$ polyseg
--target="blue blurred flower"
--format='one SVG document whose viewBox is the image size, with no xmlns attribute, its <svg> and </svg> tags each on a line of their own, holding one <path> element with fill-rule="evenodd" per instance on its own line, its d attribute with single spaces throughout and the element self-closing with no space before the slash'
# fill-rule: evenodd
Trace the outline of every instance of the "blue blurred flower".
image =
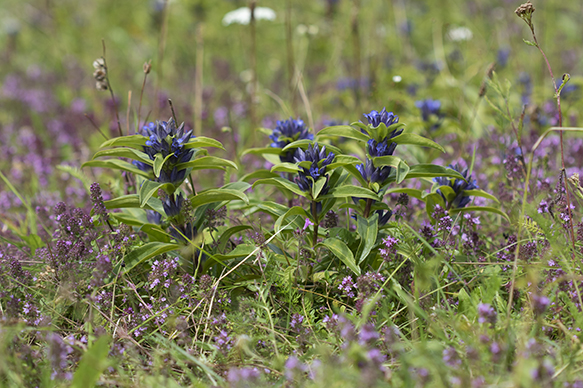
<svg viewBox="0 0 583 388">
<path fill-rule="evenodd" d="M 335 153 L 330 153 L 326 156 L 326 148 L 325 146 L 320 150 L 318 143 L 310 144 L 305 152 L 299 147 L 295 153 L 294 160 L 297 164 L 306 161 L 311 162 L 310 168 L 302 167 L 302 168 L 295 180 L 301 190 L 306 192 L 311 191 L 314 182 L 323 176 L 328 182 L 328 176 L 325 175 L 326 170 L 326 166 L 330 165 L 335 157 Z M 325 195 L 329 188 L 327 181 L 320 194 Z"/>
<path fill-rule="evenodd" d="M 441 103 L 439 100 L 425 99 L 427 100 L 420 100 L 415 102 L 416 107 L 421 110 L 422 117 L 425 122 L 429 121 L 431 115 L 436 115 L 434 116 L 440 117 L 440 113 Z"/>
<path fill-rule="evenodd" d="M 281 121 L 277 121 L 276 126 L 269 138 L 273 141 L 269 147 L 282 148 L 295 141 L 304 139 L 313 140 L 314 138 L 313 134 L 309 133 L 309 129 L 301 119 L 295 120 L 290 117 L 290 119 Z M 293 162 L 294 156 L 294 151 L 292 149 L 279 157 L 282 162 Z"/>
<path fill-rule="evenodd" d="M 479 189 L 475 179 L 472 179 L 472 175 L 468 176 L 468 168 L 462 170 L 458 163 L 454 165 L 449 165 L 448 167 L 460 173 L 466 180 L 449 178 L 447 177 L 438 177 L 434 178 L 434 182 L 436 182 L 441 186 L 450 186 L 456 194 L 454 199 L 447 206 L 447 208 L 463 208 L 471 201 L 470 196 L 466 195 L 463 191 Z M 446 200 L 446 198 L 440 190 L 436 191 Z"/>
<path fill-rule="evenodd" d="M 179 164 L 190 161 L 194 154 L 194 149 L 185 149 L 184 145 L 193 137 L 192 130 L 185 131 L 183 122 L 178 128 L 175 122 L 172 118 L 167 122 L 163 121 L 151 122 L 142 128 L 141 134 L 148 138 L 143 150 L 151 160 L 155 160 L 157 154 L 161 154 L 163 158 L 170 156 L 166 161 L 157 180 L 158 182 L 179 184 L 184 178 L 186 173 L 186 169 L 179 170 L 175 167 Z M 134 165 L 144 171 L 151 171 L 153 167 L 143 162 L 133 161 Z"/>
</svg>

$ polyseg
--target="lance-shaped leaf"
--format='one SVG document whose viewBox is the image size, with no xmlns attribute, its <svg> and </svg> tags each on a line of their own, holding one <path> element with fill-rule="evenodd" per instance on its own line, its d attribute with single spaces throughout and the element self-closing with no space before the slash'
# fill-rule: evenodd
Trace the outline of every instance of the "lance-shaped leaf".
<svg viewBox="0 0 583 388">
<path fill-rule="evenodd" d="M 411 168 L 400 158 L 392 155 L 387 155 L 389 156 L 374 157 L 373 160 L 374 167 L 390 166 L 394 168 L 395 176 L 395 180 L 398 185 L 406 178 Z"/>
<path fill-rule="evenodd" d="M 259 185 L 273 185 L 281 189 L 288 190 L 298 195 L 305 197 L 306 193 L 299 188 L 296 183 L 290 182 L 289 180 L 278 177 L 276 178 L 272 178 L 260 179 L 253 183 L 253 188 Z"/>
<path fill-rule="evenodd" d="M 177 244 L 158 242 L 149 242 L 142 246 L 134 249 L 130 252 L 124 257 L 125 267 L 123 267 L 124 272 L 128 273 L 134 268 L 143 262 L 153 257 L 175 250 L 179 249 L 181 246 Z"/>
<path fill-rule="evenodd" d="M 122 157 L 142 162 L 151 166 L 153 165 L 153 162 L 147 154 L 139 150 L 131 148 L 125 147 L 120 148 L 108 149 L 98 151 L 93 157 L 93 159 L 100 157 Z"/>
<path fill-rule="evenodd" d="M 314 144 L 313 140 L 306 139 L 302 139 L 293 142 L 284 147 L 282 150 L 285 151 L 298 148 L 307 149 L 309 145 Z M 325 146 L 325 147 L 328 152 L 332 152 L 336 155 L 342 154 L 342 151 L 338 148 L 329 144 L 319 143 L 320 149 Z"/>
<path fill-rule="evenodd" d="M 357 197 L 360 198 L 369 198 L 378 201 L 382 199 L 373 191 L 366 188 L 352 185 L 344 185 L 330 190 L 330 191 L 327 195 L 320 197 L 320 199 L 335 198 Z"/>
<path fill-rule="evenodd" d="M 261 169 L 245 175 L 239 179 L 244 182 L 248 182 L 255 179 L 262 179 L 276 177 L 280 177 L 279 174 L 263 169 Z"/>
<path fill-rule="evenodd" d="M 356 264 L 353 253 L 344 242 L 336 238 L 329 238 L 318 244 L 314 247 L 324 246 L 335 256 L 351 270 L 354 274 L 359 275 L 361 274 L 361 270 Z"/>
<path fill-rule="evenodd" d="M 180 163 L 176 166 L 177 170 L 183 170 L 181 169 L 192 168 L 193 170 L 206 169 L 222 169 L 225 167 L 231 167 L 236 170 L 238 169 L 237 165 L 233 162 L 228 160 L 216 157 L 210 156 L 206 156 L 201 158 L 193 160 L 188 162 Z"/>
<path fill-rule="evenodd" d="M 336 136 L 348 138 L 357 140 L 363 142 L 367 142 L 370 138 L 360 130 L 348 125 L 341 125 L 335 126 L 327 127 L 318 132 L 317 135 L 318 141 L 322 138 L 328 138 L 332 136 Z"/>
<path fill-rule="evenodd" d="M 171 183 L 164 183 L 146 180 L 142 184 L 138 193 L 140 202 L 140 207 L 144 207 L 148 202 L 153 195 L 157 193 L 159 189 L 163 189 L 167 193 L 171 195 L 176 190 L 175 186 Z"/>
<path fill-rule="evenodd" d="M 402 188 L 395 188 L 386 191 L 386 194 L 399 193 L 404 193 L 408 195 L 417 199 L 422 200 L 424 199 L 424 194 L 426 194 L 427 193 L 423 191 L 418 189 Z"/>
<path fill-rule="evenodd" d="M 139 194 L 131 194 L 123 196 L 110 200 L 104 202 L 106 209 L 134 208 L 138 208 L 142 207 L 140 201 Z M 151 197 L 143 207 L 144 208 L 149 210 L 153 210 L 161 214 L 165 214 L 161 201 L 157 198 Z"/>
<path fill-rule="evenodd" d="M 390 140 L 398 144 L 405 144 L 414 145 L 433 148 L 442 151 L 440 152 L 445 152 L 445 150 L 442 146 L 435 142 L 429 139 L 416 134 L 406 133 L 396 136 Z"/>
<path fill-rule="evenodd" d="M 228 243 L 231 236 L 242 231 L 246 230 L 253 229 L 251 226 L 247 225 L 236 225 L 238 226 L 234 226 L 227 229 L 221 234 L 217 240 L 218 241 L 220 242 L 218 247 L 219 251 L 224 251 Z"/>
<path fill-rule="evenodd" d="M 100 376 L 109 365 L 108 356 L 110 349 L 111 336 L 107 335 L 102 335 L 94 342 L 91 345 L 83 355 L 80 361 L 71 383 L 71 388 L 81 388 L 94 387 L 98 381 Z"/>
<path fill-rule="evenodd" d="M 83 163 L 81 167 L 96 167 L 114 169 L 126 171 L 146 178 L 147 179 L 152 179 L 152 174 L 141 170 L 132 164 L 122 160 L 116 159 L 110 159 L 108 160 L 94 160 Z"/>
<path fill-rule="evenodd" d="M 357 223 L 357 232 L 361 238 L 361 242 L 360 242 L 357 256 L 358 256 L 357 264 L 360 265 L 367 257 L 375 246 L 378 234 L 378 215 L 379 214 L 375 213 L 367 219 L 361 216 L 358 216 Z"/>
<path fill-rule="evenodd" d="M 245 150 L 242 154 L 242 156 L 249 154 L 258 155 L 270 154 L 275 155 L 281 155 L 283 151 L 279 148 L 273 147 L 262 147 L 260 148 L 253 148 Z"/>
<path fill-rule="evenodd" d="M 447 177 L 457 178 L 465 181 L 466 179 L 458 172 L 452 169 L 437 165 L 429 164 L 416 164 L 418 165 L 411 166 L 409 172 L 406 177 L 406 179 L 415 178 L 431 178 L 444 176 Z"/>
<path fill-rule="evenodd" d="M 348 155 L 336 155 L 332 163 L 327 166 L 327 170 L 332 170 L 337 168 L 338 167 L 343 167 L 351 165 L 351 166 L 355 166 L 359 164 L 363 164 L 363 162 L 358 158 L 354 156 Z"/>
<path fill-rule="evenodd" d="M 147 137 L 140 135 L 128 135 L 130 136 L 125 136 L 113 138 L 106 141 L 100 145 L 100 148 L 117 147 L 122 146 L 129 147 L 141 150 L 145 146 L 148 139 Z"/>
<path fill-rule="evenodd" d="M 284 214 L 277 219 L 274 225 L 274 231 L 277 232 L 281 229 L 281 225 L 285 222 L 286 219 L 292 216 L 296 216 L 300 215 L 304 218 L 312 218 L 306 211 L 306 210 L 298 206 L 295 206 L 291 208 Z M 296 218 L 296 222 L 290 225 L 292 229 L 300 227 L 304 226 L 302 221 L 299 222 L 303 225 L 299 225 Z"/>
<path fill-rule="evenodd" d="M 293 173 L 297 173 L 302 170 L 301 169 L 298 165 L 294 163 L 285 162 L 283 163 L 279 163 L 275 165 L 271 168 L 271 172 L 280 172 Z"/>
<path fill-rule="evenodd" d="M 464 213 L 474 211 L 479 211 L 488 212 L 500 215 L 510 222 L 510 219 L 507 214 L 499 209 L 493 207 L 479 206 L 467 206 L 469 207 L 450 209 L 449 212 L 453 214 L 458 213 Z"/>
<path fill-rule="evenodd" d="M 153 171 L 156 178 L 158 178 L 160 175 L 161 170 L 168 159 L 174 155 L 174 153 L 172 153 L 168 155 L 164 158 L 162 154 L 158 153 L 155 158 L 153 165 Z"/>
<path fill-rule="evenodd" d="M 226 201 L 237 200 L 241 200 L 248 204 L 249 202 L 247 196 L 242 192 L 238 190 L 230 189 L 218 188 L 220 189 L 210 189 L 199 193 L 195 196 L 190 197 L 191 204 L 194 209 L 202 205 L 210 203 Z"/>
<path fill-rule="evenodd" d="M 186 149 L 205 147 L 212 147 L 222 149 L 224 150 L 224 147 L 220 141 L 210 138 L 202 136 L 191 138 L 188 142 L 184 144 L 183 148 Z"/>
<path fill-rule="evenodd" d="M 499 203 L 499 200 L 494 196 L 493 195 L 482 190 L 464 190 L 463 193 L 467 196 L 474 196 L 486 198 L 494 201 L 498 203 Z"/>
<path fill-rule="evenodd" d="M 168 233 L 162 229 L 159 225 L 148 223 L 144 223 L 143 221 L 124 213 L 113 213 L 109 215 L 118 221 L 130 226 L 137 226 L 142 231 L 146 233 L 152 240 L 156 241 L 165 242 L 169 242 L 173 237 Z"/>
</svg>

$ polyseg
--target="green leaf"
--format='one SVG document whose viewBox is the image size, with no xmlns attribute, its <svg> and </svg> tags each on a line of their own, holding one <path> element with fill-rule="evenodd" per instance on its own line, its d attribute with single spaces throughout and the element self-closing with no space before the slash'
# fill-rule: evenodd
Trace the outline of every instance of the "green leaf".
<svg viewBox="0 0 583 388">
<path fill-rule="evenodd" d="M 538 47 L 538 45 L 534 42 L 524 39 L 523 40 L 525 44 L 526 42 L 526 44 L 534 47 Z"/>
<path fill-rule="evenodd" d="M 141 170 L 132 164 L 122 160 L 116 159 L 110 159 L 108 160 L 94 160 L 83 163 L 81 167 L 96 167 L 114 169 L 126 171 L 143 177 L 147 179 L 151 179 L 153 174 Z"/>
<path fill-rule="evenodd" d="M 375 213 L 367 219 L 361 216 L 358 216 L 357 223 L 357 232 L 361 238 L 361 242 L 359 248 L 359 257 L 356 264 L 360 265 L 365 260 L 375 246 L 378 235 L 378 215 L 379 214 Z"/>
<path fill-rule="evenodd" d="M 358 158 L 354 156 L 348 155 L 336 155 L 333 162 L 329 165 L 327 166 L 327 170 L 332 170 L 338 167 L 344 167 L 349 165 L 354 166 L 358 165 L 359 164 L 363 164 L 363 162 Z"/>
<path fill-rule="evenodd" d="M 491 207 L 479 206 L 469 206 L 469 207 L 450 209 L 449 212 L 453 214 L 458 213 L 464 213 L 474 211 L 481 211 L 488 212 L 496 214 L 503 216 L 506 220 L 510 221 L 510 219 L 506 213 L 496 208 Z"/>
<path fill-rule="evenodd" d="M 320 177 L 312 186 L 312 198 L 316 200 L 327 183 L 328 179 L 324 178 L 325 177 Z"/>
<path fill-rule="evenodd" d="M 438 189 L 445 198 L 447 202 L 451 202 L 455 199 L 456 195 L 456 193 L 452 187 L 450 186 L 443 185 L 441 186 L 436 186 L 434 191 L 432 188 L 432 192 L 437 192 Z"/>
<path fill-rule="evenodd" d="M 486 198 L 495 201 L 495 202 L 499 203 L 499 200 L 494 196 L 493 195 L 482 190 L 464 190 L 464 194 L 468 196 L 474 196 Z"/>
<path fill-rule="evenodd" d="M 164 158 L 162 154 L 158 153 L 155 158 L 153 165 L 153 169 L 155 177 L 157 178 L 160 176 L 160 172 L 163 167 L 166 163 L 167 160 L 175 154 L 173 153 L 172 153 L 168 155 Z"/>
<path fill-rule="evenodd" d="M 205 147 L 212 147 L 222 149 L 224 150 L 224 147 L 221 142 L 212 138 L 201 136 L 197 136 L 199 137 L 192 138 L 186 143 L 184 144 L 183 148 L 186 149 Z"/>
<path fill-rule="evenodd" d="M 267 178 L 280 177 L 279 174 L 263 169 L 261 169 L 245 175 L 241 178 L 240 177 L 240 181 L 246 182 L 250 181 L 254 179 L 263 179 Z"/>
<path fill-rule="evenodd" d="M 67 173 L 73 177 L 81 181 L 88 192 L 93 181 L 92 180 L 88 178 L 87 174 L 83 173 L 79 168 L 67 165 L 59 165 L 55 167 L 59 170 Z"/>
<path fill-rule="evenodd" d="M 442 152 L 445 152 L 445 150 L 442 146 L 435 142 L 429 139 L 416 134 L 406 133 L 397 136 L 391 139 L 390 140 L 398 144 L 406 144 L 415 145 L 423 147 L 428 147 L 436 149 Z"/>
<path fill-rule="evenodd" d="M 160 188 L 170 194 L 174 193 L 175 189 L 174 185 L 170 183 L 166 183 L 156 182 L 148 180 L 145 180 L 140 188 L 139 194 L 140 207 L 144 207 L 153 195 L 157 193 Z"/>
<path fill-rule="evenodd" d="M 205 204 L 217 202 L 237 200 L 241 200 L 248 204 L 249 200 L 245 194 L 239 190 L 219 188 L 220 189 L 211 189 L 198 193 L 197 195 L 190 198 L 191 204 L 194 209 L 200 206 Z"/>
<path fill-rule="evenodd" d="M 139 161 L 152 166 L 153 162 L 147 154 L 139 150 L 134 149 L 125 147 L 123 148 L 119 148 L 100 150 L 93 156 L 93 160 L 99 157 L 122 157 L 131 159 Z"/>
<path fill-rule="evenodd" d="M 355 166 L 351 164 L 348 164 L 342 167 L 351 175 L 358 180 L 358 182 L 362 185 L 360 186 L 366 187 L 368 186 L 368 182 L 362 177 L 362 175 Z"/>
<path fill-rule="evenodd" d="M 333 198 L 358 197 L 361 198 L 368 198 L 373 199 L 378 201 L 382 199 L 374 192 L 366 188 L 352 185 L 346 185 L 338 187 L 331 190 L 327 195 L 320 197 L 320 199 Z"/>
<path fill-rule="evenodd" d="M 245 230 L 253 229 L 251 226 L 247 225 L 239 225 L 228 228 L 227 230 L 226 230 L 219 236 L 218 241 L 220 242 L 218 247 L 219 251 L 224 251 L 228 242 L 229 242 L 230 237 L 235 234 Z"/>
<path fill-rule="evenodd" d="M 336 126 L 327 127 L 319 131 L 317 134 L 318 141 L 322 137 L 338 136 L 357 140 L 362 142 L 366 142 L 371 138 L 360 131 L 356 129 L 351 126 L 345 125 L 340 125 Z"/>
<path fill-rule="evenodd" d="M 316 144 L 313 140 L 304 139 L 298 140 L 289 144 L 283 148 L 283 151 L 287 151 L 293 149 L 301 148 L 305 150 L 312 144 Z M 338 148 L 329 144 L 319 143 L 320 151 L 324 145 L 327 153 L 332 152 L 339 156 L 343 152 Z"/>
<path fill-rule="evenodd" d="M 306 210 L 298 206 L 295 206 L 291 208 L 284 214 L 277 219 L 274 225 L 274 231 L 277 232 L 281 229 L 281 226 L 283 223 L 288 217 L 301 215 L 304 218 L 311 218 L 309 214 L 306 211 Z M 298 225 L 292 225 L 292 227 L 298 227 Z"/>
<path fill-rule="evenodd" d="M 329 238 L 318 244 L 317 243 L 316 247 L 323 246 L 327 248 L 333 254 L 345 264 L 354 274 L 359 275 L 361 274 L 361 270 L 356 264 L 353 254 L 346 244 L 342 241 L 336 238 Z"/>
<path fill-rule="evenodd" d="M 298 165 L 294 163 L 284 162 L 285 163 L 280 163 L 275 165 L 271 168 L 271 172 L 277 172 L 296 173 L 302 170 L 301 169 Z"/>
<path fill-rule="evenodd" d="M 286 179 L 280 177 L 274 178 L 276 177 L 272 178 L 260 179 L 253 183 L 253 188 L 259 185 L 273 185 L 281 189 L 288 190 L 300 196 L 306 197 L 307 193 L 300 190 L 296 183 L 293 183 Z"/>
<path fill-rule="evenodd" d="M 100 145 L 100 148 L 106 148 L 111 147 L 124 146 L 133 148 L 141 150 L 143 146 L 145 146 L 148 139 L 147 137 L 140 135 L 131 135 L 129 136 L 125 136 L 113 138 L 106 141 Z"/>
<path fill-rule="evenodd" d="M 423 193 L 424 195 L 424 191 L 416 189 L 404 188 L 394 188 L 396 189 L 391 189 L 386 191 L 386 194 L 397 193 L 404 193 L 410 196 L 420 200 L 424 199 Z"/>
<path fill-rule="evenodd" d="M 393 156 L 384 156 L 378 157 L 373 158 L 373 163 L 375 167 L 390 166 L 395 168 L 396 183 L 399 184 L 406 178 L 410 170 L 410 168 L 401 158 Z"/>
<path fill-rule="evenodd" d="M 110 348 L 110 336 L 106 334 L 107 335 L 102 335 L 93 343 L 83 355 L 79 363 L 79 365 L 73 377 L 71 387 L 74 388 L 90 388 L 95 387 L 101 375 L 108 365 L 108 355 Z"/>
<path fill-rule="evenodd" d="M 187 162 L 181 163 L 175 166 L 179 170 L 187 168 L 193 168 L 194 170 L 205 169 L 223 169 L 223 167 L 230 167 L 236 170 L 238 169 L 237 165 L 233 162 L 228 160 L 216 157 L 210 156 L 206 156 L 201 158 Z"/>
<path fill-rule="evenodd" d="M 445 176 L 446 177 L 451 177 L 466 180 L 460 173 L 450 168 L 446 168 L 438 165 L 428 164 L 418 164 L 410 167 L 410 172 L 406 175 L 406 179 L 415 178 L 429 178 Z"/>
<path fill-rule="evenodd" d="M 106 209 L 134 208 L 138 208 L 142 207 L 140 201 L 138 194 L 131 194 L 123 196 L 110 200 L 104 202 Z M 143 208 L 156 211 L 161 214 L 165 214 L 163 209 L 162 202 L 157 198 L 152 197 L 148 200 L 146 204 Z"/>
<path fill-rule="evenodd" d="M 279 155 L 283 154 L 281 148 L 273 147 L 264 147 L 260 148 L 253 148 L 245 150 L 242 154 L 242 156 L 249 154 L 258 155 L 270 154 L 275 155 Z"/>
<path fill-rule="evenodd" d="M 124 213 L 113 213 L 109 215 L 114 218 L 119 222 L 132 226 L 137 226 L 142 231 L 146 233 L 149 237 L 155 241 L 165 242 L 169 242 L 173 237 L 159 226 L 154 224 L 144 222 L 134 217 Z"/>
<path fill-rule="evenodd" d="M 130 252 L 124 257 L 124 261 L 126 265 L 122 270 L 127 273 L 140 264 L 145 261 L 153 257 L 178 249 L 182 246 L 178 244 L 159 242 L 149 242 L 142 246 L 134 249 Z"/>
</svg>

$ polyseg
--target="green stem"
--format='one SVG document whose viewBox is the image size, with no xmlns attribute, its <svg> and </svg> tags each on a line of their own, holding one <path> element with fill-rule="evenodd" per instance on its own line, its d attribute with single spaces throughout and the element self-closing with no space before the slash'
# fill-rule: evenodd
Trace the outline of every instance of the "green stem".
<svg viewBox="0 0 583 388">
<path fill-rule="evenodd" d="M 312 241 L 312 246 L 314 247 L 317 243 L 319 227 L 319 223 L 317 211 L 317 203 L 316 201 L 312 201 L 311 208 L 312 215 L 314 220 L 314 229 Z"/>
</svg>

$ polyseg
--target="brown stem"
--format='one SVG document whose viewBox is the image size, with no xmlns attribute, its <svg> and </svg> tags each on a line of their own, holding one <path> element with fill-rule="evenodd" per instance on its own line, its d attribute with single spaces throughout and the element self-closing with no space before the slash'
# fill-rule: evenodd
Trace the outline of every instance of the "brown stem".
<svg viewBox="0 0 583 388">
<path fill-rule="evenodd" d="M 147 79 L 147 77 L 150 71 L 151 67 L 151 60 L 144 64 L 144 77 L 142 86 L 140 94 L 139 107 L 138 105 L 137 117 L 138 131 L 139 129 L 140 119 L 143 96 Z"/>
<path fill-rule="evenodd" d="M 194 110 L 195 114 L 194 123 L 194 132 L 196 136 L 200 136 L 202 133 L 202 117 L 203 95 L 203 77 L 204 55 L 203 25 L 201 21 L 197 26 L 196 31 L 196 57 L 195 80 L 195 87 Z"/>
<path fill-rule="evenodd" d="M 110 93 L 111 98 L 114 108 L 115 115 L 116 117 L 119 134 L 119 136 L 123 136 L 122 130 L 119 117 L 118 108 L 115 99 L 114 92 L 113 92 L 109 78 L 109 71 L 106 60 L 106 47 L 105 42 L 106 41 L 102 40 L 103 52 L 103 56 L 104 66 L 106 70 L 105 74 L 106 78 L 107 86 Z"/>
<path fill-rule="evenodd" d="M 366 218 L 368 218 L 370 214 L 371 208 L 374 201 L 373 199 L 368 198 L 366 204 L 365 209 L 363 215 Z"/>
<path fill-rule="evenodd" d="M 535 45 L 539 50 L 545 60 L 553 85 L 557 102 L 558 116 L 558 127 L 562 127 L 562 116 L 560 94 L 558 90 L 553 72 L 550 64 L 546 55 L 540 46 L 537 40 L 533 24 L 529 23 Z M 569 219 L 571 239 L 573 250 L 575 250 L 575 235 L 572 217 L 570 194 L 568 186 L 567 179 L 563 179 L 567 200 L 567 212 Z M 561 157 L 562 173 L 566 177 L 566 172 L 564 158 L 563 131 L 560 131 L 560 143 Z"/>
<path fill-rule="evenodd" d="M 255 105 L 257 86 L 257 66 L 256 33 L 255 14 L 256 0 L 250 0 L 249 7 L 251 12 L 250 23 L 249 22 L 251 45 L 250 55 L 251 73 L 252 75 L 250 89 L 250 108 L 251 130 L 251 139 L 253 145 L 255 142 L 255 130 L 257 126 L 256 109 Z"/>
</svg>

